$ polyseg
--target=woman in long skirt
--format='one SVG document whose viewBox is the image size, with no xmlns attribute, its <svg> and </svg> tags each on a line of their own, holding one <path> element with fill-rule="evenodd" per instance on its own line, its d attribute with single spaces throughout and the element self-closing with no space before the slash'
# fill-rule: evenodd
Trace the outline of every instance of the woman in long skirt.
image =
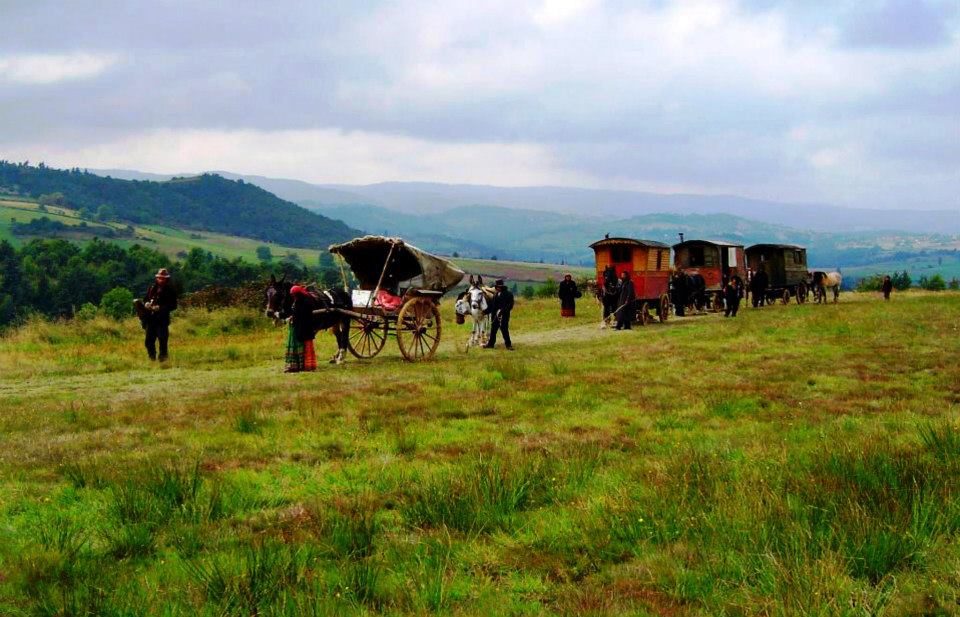
<svg viewBox="0 0 960 617">
<path fill-rule="evenodd" d="M 565 274 L 564 279 L 559 285 L 558 294 L 561 304 L 561 317 L 575 317 L 575 300 L 582 295 L 573 279 L 571 274 Z"/>
<path fill-rule="evenodd" d="M 294 298 L 292 310 L 292 316 L 288 326 L 288 334 L 285 372 L 315 371 L 317 364 L 314 344 L 315 334 L 312 321 L 312 305 L 311 298 L 306 288 L 298 285 L 291 288 L 290 292 Z"/>
</svg>

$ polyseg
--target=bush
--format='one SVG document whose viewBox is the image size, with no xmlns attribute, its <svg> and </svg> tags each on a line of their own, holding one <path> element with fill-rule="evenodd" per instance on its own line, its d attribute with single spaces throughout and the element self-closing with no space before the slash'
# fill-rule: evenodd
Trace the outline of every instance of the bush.
<svg viewBox="0 0 960 617">
<path fill-rule="evenodd" d="M 89 302 L 87 302 L 80 307 L 76 312 L 75 317 L 79 320 L 89 320 L 94 318 L 98 315 L 98 310 L 97 306 Z"/>
<path fill-rule="evenodd" d="M 920 287 L 925 290 L 936 291 L 942 291 L 946 289 L 946 282 L 940 274 L 936 274 L 931 277 L 922 276 L 920 280 Z"/>
<path fill-rule="evenodd" d="M 857 283 L 856 290 L 862 292 L 872 292 L 881 290 L 883 281 L 883 275 L 878 274 L 874 274 L 860 279 Z"/>
<path fill-rule="evenodd" d="M 100 311 L 104 314 L 114 319 L 119 320 L 129 316 L 133 314 L 133 302 L 134 296 L 128 289 L 121 287 L 116 287 L 108 292 L 101 298 L 100 307 Z"/>
<path fill-rule="evenodd" d="M 535 290 L 533 286 L 527 285 L 521 290 L 520 294 L 523 299 L 530 300 L 535 297 Z"/>
<path fill-rule="evenodd" d="M 960 290 L 960 279 L 959 281 L 956 277 L 952 278 L 947 287 L 951 290 Z"/>
<path fill-rule="evenodd" d="M 553 278 L 549 277 L 544 281 L 544 283 L 537 288 L 535 295 L 540 298 L 548 298 L 555 297 L 558 292 L 558 283 Z"/>
<path fill-rule="evenodd" d="M 908 272 L 905 270 L 902 272 L 894 272 L 891 278 L 894 288 L 900 291 L 908 290 L 912 284 L 912 280 Z"/>
</svg>

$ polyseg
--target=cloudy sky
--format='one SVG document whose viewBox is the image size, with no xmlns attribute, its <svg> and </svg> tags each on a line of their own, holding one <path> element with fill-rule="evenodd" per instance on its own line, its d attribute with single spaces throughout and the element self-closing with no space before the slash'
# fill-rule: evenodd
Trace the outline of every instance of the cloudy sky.
<svg viewBox="0 0 960 617">
<path fill-rule="evenodd" d="M 561 185 L 675 192 L 726 193 L 788 201 L 889 208 L 960 208 L 960 0 L 661 0 L 637 1 L 555 0 L 272 2 L 0 0 L 0 158 L 95 168 L 121 168 L 167 173 L 217 169 L 326 183 L 369 183 L 393 179 L 505 185 Z"/>
</svg>

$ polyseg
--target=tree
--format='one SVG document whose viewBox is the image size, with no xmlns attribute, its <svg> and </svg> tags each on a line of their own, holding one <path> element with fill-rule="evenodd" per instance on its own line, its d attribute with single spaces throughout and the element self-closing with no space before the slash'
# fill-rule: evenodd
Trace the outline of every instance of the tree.
<svg viewBox="0 0 960 617">
<path fill-rule="evenodd" d="M 132 315 L 133 311 L 133 294 L 127 289 L 123 287 L 116 287 L 102 296 L 100 303 L 100 312 L 114 319 L 119 320 Z"/>
<path fill-rule="evenodd" d="M 269 246 L 261 245 L 256 248 L 256 255 L 258 260 L 262 262 L 270 262 L 273 258 L 272 252 Z"/>
<path fill-rule="evenodd" d="M 527 300 L 532 300 L 535 296 L 535 290 L 533 286 L 527 284 L 521 291 L 521 297 Z"/>
<path fill-rule="evenodd" d="M 540 298 L 547 298 L 554 297 L 557 295 L 559 287 L 557 282 L 552 277 L 548 277 L 543 284 L 538 287 L 536 291 L 536 296 Z"/>
<path fill-rule="evenodd" d="M 290 251 L 283 257 L 283 261 L 286 263 L 298 266 L 300 266 L 303 264 L 302 260 L 298 254 L 294 252 Z"/>
<path fill-rule="evenodd" d="M 45 206 L 58 206 L 62 207 L 67 205 L 67 202 L 62 192 L 54 192 L 47 194 L 42 194 L 38 199 L 39 204 Z"/>
<path fill-rule="evenodd" d="M 101 204 L 97 209 L 95 216 L 96 220 L 102 222 L 115 220 L 116 216 L 116 211 L 114 207 L 108 204 Z"/>
<path fill-rule="evenodd" d="M 946 289 L 947 285 L 943 277 L 938 273 L 930 277 L 922 276 L 920 280 L 920 288 L 931 291 L 942 291 Z"/>
<path fill-rule="evenodd" d="M 318 265 L 321 271 L 333 270 L 337 270 L 337 267 L 332 254 L 328 251 L 320 251 L 318 259 Z"/>
<path fill-rule="evenodd" d="M 948 287 L 951 290 L 960 290 L 960 280 L 959 280 L 955 277 L 950 280 Z"/>
<path fill-rule="evenodd" d="M 901 272 L 894 272 L 891 278 L 894 288 L 899 291 L 903 291 L 909 288 L 912 284 L 912 280 L 908 272 L 905 270 Z"/>
</svg>

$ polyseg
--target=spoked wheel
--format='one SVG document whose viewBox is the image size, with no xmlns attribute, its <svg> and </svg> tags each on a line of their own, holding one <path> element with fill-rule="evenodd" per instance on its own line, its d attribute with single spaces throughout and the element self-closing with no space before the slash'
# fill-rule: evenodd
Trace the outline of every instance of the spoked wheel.
<svg viewBox="0 0 960 617">
<path fill-rule="evenodd" d="M 713 312 L 719 312 L 724 310 L 724 297 L 722 291 L 717 291 L 714 296 L 711 308 Z"/>
<path fill-rule="evenodd" d="M 802 283 L 798 285 L 796 292 L 796 300 L 798 304 L 805 304 L 807 297 L 807 290 L 805 285 Z"/>
<path fill-rule="evenodd" d="M 416 298 L 405 303 L 399 312 L 396 330 L 396 336 L 400 350 L 405 359 L 412 362 L 422 361 L 430 358 L 434 355 L 439 344 L 441 332 L 441 322 L 439 308 L 430 298 Z"/>
<path fill-rule="evenodd" d="M 642 302 L 639 309 L 638 314 L 638 325 L 644 326 L 650 323 L 649 306 L 647 302 Z"/>
<path fill-rule="evenodd" d="M 781 299 L 781 304 L 785 305 L 789 304 L 790 300 L 790 293 L 789 289 L 784 289 L 783 292 Z"/>
<path fill-rule="evenodd" d="M 351 319 L 348 343 L 348 349 L 357 359 L 369 359 L 375 357 L 384 348 L 387 336 L 387 323 L 384 317 L 376 315 L 371 315 L 361 319 Z"/>
<path fill-rule="evenodd" d="M 661 323 L 666 322 L 669 316 L 670 308 L 670 300 L 668 294 L 662 294 L 659 301 L 658 314 L 658 318 Z"/>
</svg>

